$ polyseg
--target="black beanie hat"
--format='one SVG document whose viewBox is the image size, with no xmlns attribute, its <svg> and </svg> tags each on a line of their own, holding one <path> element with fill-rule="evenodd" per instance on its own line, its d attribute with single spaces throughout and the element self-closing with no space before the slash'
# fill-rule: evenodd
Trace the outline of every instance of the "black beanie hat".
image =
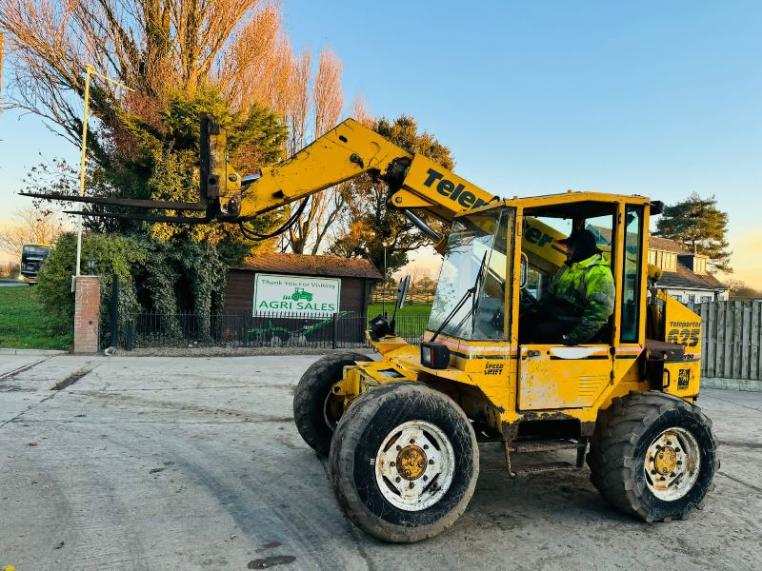
<svg viewBox="0 0 762 571">
<path fill-rule="evenodd" d="M 580 261 L 586 259 L 600 251 L 597 245 L 596 239 L 594 235 L 590 230 L 583 229 L 581 230 L 574 230 L 569 237 L 558 241 L 559 244 L 573 246 L 575 251 L 572 260 L 574 262 Z"/>
</svg>

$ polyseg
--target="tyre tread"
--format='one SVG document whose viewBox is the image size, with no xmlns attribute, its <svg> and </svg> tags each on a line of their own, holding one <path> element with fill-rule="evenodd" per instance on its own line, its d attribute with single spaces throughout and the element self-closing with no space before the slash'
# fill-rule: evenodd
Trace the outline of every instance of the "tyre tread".
<svg viewBox="0 0 762 571">
<path fill-rule="evenodd" d="M 319 454 L 324 456 L 328 454 L 330 448 L 331 434 L 320 417 L 316 419 L 315 408 L 323 406 L 324 394 L 327 384 L 332 384 L 340 380 L 340 373 L 344 366 L 360 361 L 372 361 L 370 357 L 359 353 L 349 352 L 326 355 L 312 364 L 303 374 L 295 391 L 293 401 L 294 420 L 298 431 L 306 443 Z"/>
<path fill-rule="evenodd" d="M 665 521 L 676 518 L 682 519 L 697 506 L 688 502 L 675 514 L 652 513 L 646 509 L 632 466 L 628 465 L 639 440 L 659 417 L 669 411 L 677 409 L 694 415 L 708 430 L 710 440 L 706 448 L 713 458 L 712 475 L 718 468 L 719 462 L 716 455 L 717 442 L 711 431 L 711 423 L 700 409 L 679 398 L 656 391 L 642 393 L 631 393 L 625 396 L 614 398 L 611 406 L 599 414 L 598 425 L 591 441 L 590 451 L 587 455 L 587 461 L 591 471 L 591 481 L 605 499 L 619 510 L 641 518 L 648 522 Z"/>
<path fill-rule="evenodd" d="M 370 534 L 377 538 L 390 543 L 413 543 L 434 537 L 453 525 L 466 509 L 474 491 L 479 472 L 478 451 L 475 434 L 465 414 L 455 402 L 447 396 L 420 383 L 404 382 L 386 384 L 370 390 L 355 401 L 339 422 L 331 447 L 329 458 L 329 470 L 338 502 L 351 521 Z M 389 523 L 369 514 L 355 492 L 353 453 L 360 441 L 365 429 L 381 408 L 391 399 L 406 399 L 422 393 L 428 398 L 436 399 L 464 422 L 470 434 L 473 453 L 473 472 L 469 487 L 455 504 L 452 510 L 434 523 L 425 526 L 404 528 Z"/>
</svg>

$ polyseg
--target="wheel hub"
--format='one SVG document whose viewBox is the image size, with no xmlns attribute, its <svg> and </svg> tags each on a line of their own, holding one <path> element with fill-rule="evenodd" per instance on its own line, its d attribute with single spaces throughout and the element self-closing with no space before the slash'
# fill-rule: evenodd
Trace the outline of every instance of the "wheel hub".
<svg viewBox="0 0 762 571">
<path fill-rule="evenodd" d="M 422 448 L 416 445 L 408 445 L 401 449 L 397 455 L 396 466 L 401 477 L 409 481 L 417 480 L 422 476 L 426 468 L 428 459 L 426 454 Z"/>
<path fill-rule="evenodd" d="M 698 479 L 701 461 L 699 445 L 694 436 L 686 429 L 675 427 L 664 431 L 656 438 L 652 442 L 646 451 L 644 462 L 644 469 L 647 485 L 651 492 L 658 498 L 664 501 L 674 501 L 683 497 L 691 490 Z"/>
<path fill-rule="evenodd" d="M 395 507 L 407 511 L 421 511 L 435 504 L 444 497 L 451 485 L 455 468 L 455 455 L 453 447 L 446 433 L 434 424 L 420 420 L 406 421 L 392 429 L 384 439 L 373 462 L 375 466 L 376 483 L 385 500 Z"/>
<path fill-rule="evenodd" d="M 672 447 L 666 447 L 657 452 L 654 459 L 654 466 L 659 473 L 663 475 L 672 473 L 677 465 L 677 453 Z"/>
</svg>

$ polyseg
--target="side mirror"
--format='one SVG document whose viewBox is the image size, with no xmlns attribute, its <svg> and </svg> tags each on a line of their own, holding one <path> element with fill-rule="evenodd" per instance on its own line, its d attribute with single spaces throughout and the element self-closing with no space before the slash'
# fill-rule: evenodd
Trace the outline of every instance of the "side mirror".
<svg viewBox="0 0 762 571">
<path fill-rule="evenodd" d="M 410 276 L 407 276 L 401 280 L 397 292 L 396 309 L 400 309 L 404 307 L 405 304 L 410 282 Z"/>
<path fill-rule="evenodd" d="M 529 262 L 528 257 L 523 251 L 521 254 L 520 277 L 519 281 L 520 289 L 525 289 L 527 285 L 528 281 L 528 276 Z"/>
<path fill-rule="evenodd" d="M 375 341 L 376 341 L 388 335 L 393 334 L 393 328 L 387 320 L 382 315 L 378 315 L 369 322 L 370 337 Z"/>
</svg>

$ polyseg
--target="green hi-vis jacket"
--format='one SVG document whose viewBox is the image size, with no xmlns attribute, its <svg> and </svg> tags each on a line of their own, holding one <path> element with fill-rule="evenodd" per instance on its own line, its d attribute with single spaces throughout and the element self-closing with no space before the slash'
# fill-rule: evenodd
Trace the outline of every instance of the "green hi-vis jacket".
<svg viewBox="0 0 762 571">
<path fill-rule="evenodd" d="M 569 344 L 577 344 L 589 342 L 607 322 L 614 309 L 615 288 L 609 261 L 600 252 L 584 260 L 563 266 L 556 272 L 549 287 L 550 303 L 554 316 L 559 319 L 578 322 L 567 334 Z"/>
</svg>

